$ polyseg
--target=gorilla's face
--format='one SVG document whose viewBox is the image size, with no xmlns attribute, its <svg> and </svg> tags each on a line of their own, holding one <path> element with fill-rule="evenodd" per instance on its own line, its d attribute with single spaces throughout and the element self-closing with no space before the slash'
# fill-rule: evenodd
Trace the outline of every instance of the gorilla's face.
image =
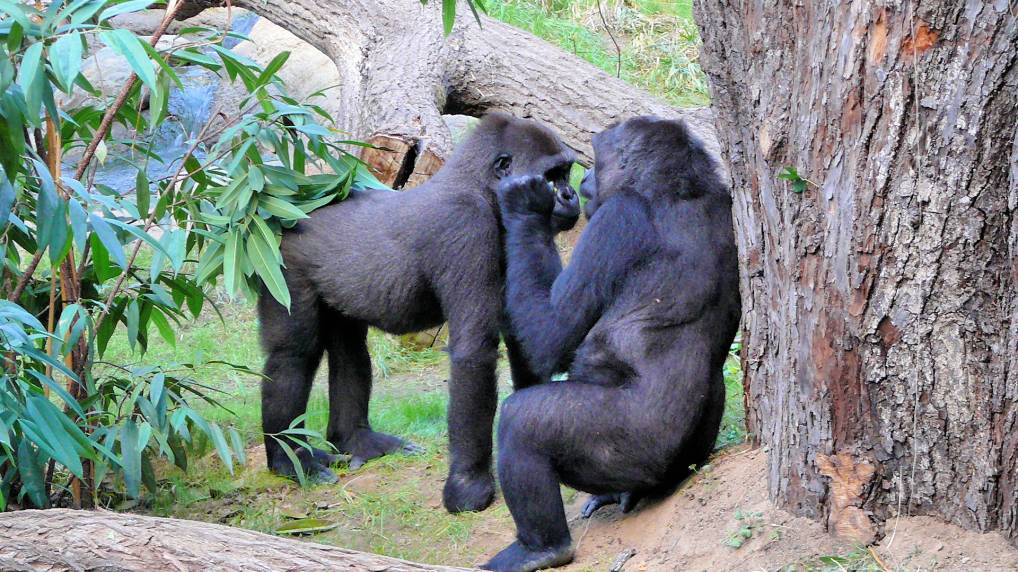
<svg viewBox="0 0 1018 572">
<path fill-rule="evenodd" d="M 511 118 L 506 125 L 501 138 L 503 150 L 497 155 L 492 165 L 492 188 L 498 185 L 499 181 L 510 176 L 527 176 L 538 175 L 544 177 L 555 196 L 555 204 L 552 214 L 552 226 L 557 233 L 573 228 L 580 215 L 579 197 L 569 183 L 569 175 L 576 155 L 558 137 L 555 133 L 543 125 L 533 121 Z"/>
</svg>

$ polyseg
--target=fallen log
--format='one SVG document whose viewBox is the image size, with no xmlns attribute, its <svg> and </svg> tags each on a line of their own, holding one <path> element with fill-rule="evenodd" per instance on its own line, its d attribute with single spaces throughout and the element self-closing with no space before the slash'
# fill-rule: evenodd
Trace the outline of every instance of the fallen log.
<svg viewBox="0 0 1018 572">
<path fill-rule="evenodd" d="M 454 145 L 442 114 L 479 115 L 487 111 L 503 111 L 549 123 L 579 153 L 582 164 L 591 164 L 590 136 L 616 121 L 636 115 L 648 114 L 685 119 L 715 155 L 718 148 L 710 109 L 676 109 L 575 56 L 525 32 L 483 15 L 480 27 L 465 5 L 461 5 L 452 34 L 443 36 L 440 1 L 423 5 L 417 0 L 336 1 L 332 0 L 232 0 L 232 5 L 254 11 L 316 47 L 335 62 L 343 83 L 328 95 L 336 100 L 338 126 L 352 136 L 384 147 L 387 151 L 365 150 L 362 158 L 376 170 L 382 182 L 399 187 L 422 183 L 441 166 Z M 224 5 L 223 0 L 191 0 L 192 8 Z"/>
<path fill-rule="evenodd" d="M 203 572 L 207 571 L 240 572 L 310 571 L 319 570 L 358 572 L 450 572 L 468 569 L 415 563 L 393 558 L 209 523 L 100 511 L 79 511 L 64 509 L 0 512 L 0 570 L 16 572 L 27 571 L 93 571 L 97 572 L 156 571 Z"/>
</svg>

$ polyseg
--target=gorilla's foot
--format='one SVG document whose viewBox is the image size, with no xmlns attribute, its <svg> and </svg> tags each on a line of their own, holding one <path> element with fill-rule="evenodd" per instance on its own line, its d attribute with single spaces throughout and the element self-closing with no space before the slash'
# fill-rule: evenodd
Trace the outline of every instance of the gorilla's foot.
<svg viewBox="0 0 1018 572">
<path fill-rule="evenodd" d="M 409 455 L 423 453 L 424 449 L 420 446 L 395 436 L 366 429 L 358 429 L 345 442 L 343 446 L 337 448 L 351 455 L 349 466 L 352 470 L 359 468 L 369 460 L 393 453 L 400 453 Z"/>
<path fill-rule="evenodd" d="M 339 461 L 341 457 L 319 449 L 308 450 L 304 448 L 297 448 L 295 452 L 306 480 L 309 484 L 333 484 L 338 482 L 338 477 L 328 466 Z M 269 466 L 270 471 L 276 474 L 296 481 L 300 481 L 293 463 L 288 457 L 281 455 L 281 458 L 270 461 Z"/>
<path fill-rule="evenodd" d="M 487 471 L 478 473 L 459 472 L 450 474 L 446 481 L 443 492 L 443 504 L 450 513 L 477 511 L 485 510 L 493 501 L 495 494 L 494 477 Z"/>
<path fill-rule="evenodd" d="M 514 542 L 481 567 L 482 569 L 500 572 L 530 572 L 546 568 L 558 567 L 567 564 L 573 560 L 574 552 L 572 546 L 568 543 L 559 547 L 546 547 L 533 550 L 528 549 L 518 542 Z"/>
<path fill-rule="evenodd" d="M 588 518 L 596 511 L 602 507 L 614 504 L 621 504 L 621 509 L 623 513 L 627 513 L 631 511 L 639 501 L 640 497 L 632 492 L 626 492 L 624 493 L 613 493 L 598 495 L 592 495 L 582 508 L 581 513 L 582 518 Z"/>
</svg>

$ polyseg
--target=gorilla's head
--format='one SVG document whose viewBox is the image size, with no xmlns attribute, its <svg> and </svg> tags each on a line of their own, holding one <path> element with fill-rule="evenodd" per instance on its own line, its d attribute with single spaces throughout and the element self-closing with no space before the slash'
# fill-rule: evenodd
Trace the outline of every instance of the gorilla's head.
<svg viewBox="0 0 1018 572">
<path fill-rule="evenodd" d="M 504 178 L 531 175 L 543 176 L 549 184 L 549 192 L 555 192 L 556 201 L 552 216 L 552 223 L 556 231 L 570 230 L 575 224 L 580 214 L 579 198 L 569 183 L 570 170 L 575 159 L 575 153 L 563 143 L 554 131 L 544 125 L 532 120 L 520 119 L 504 113 L 488 113 L 459 146 L 450 162 L 456 164 L 459 170 L 464 169 L 477 175 L 485 192 L 493 197 L 500 181 Z"/>
<path fill-rule="evenodd" d="M 615 124 L 594 136 L 592 140 L 595 157 L 594 167 L 587 172 L 580 190 L 586 200 L 584 211 L 588 218 L 613 194 L 619 192 L 635 192 L 652 199 L 660 193 L 675 193 L 681 198 L 692 198 L 717 185 L 706 184 L 704 177 L 717 178 L 716 165 L 699 140 L 692 136 L 684 122 L 649 116 L 640 116 Z M 652 169 L 628 169 L 631 158 L 634 164 L 653 165 Z"/>
</svg>

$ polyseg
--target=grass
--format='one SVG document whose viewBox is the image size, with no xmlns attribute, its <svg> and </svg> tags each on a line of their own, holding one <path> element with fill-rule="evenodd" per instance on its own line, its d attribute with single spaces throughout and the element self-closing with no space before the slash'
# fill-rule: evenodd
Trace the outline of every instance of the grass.
<svg viewBox="0 0 1018 572">
<path fill-rule="evenodd" d="M 486 3 L 491 16 L 532 33 L 614 75 L 619 66 L 621 78 L 677 106 L 684 107 L 709 105 L 709 93 L 706 77 L 698 63 L 700 40 L 692 15 L 691 2 L 686 0 L 671 2 L 660 0 L 602 0 L 600 13 L 597 0 L 497 0 Z M 620 53 L 616 52 L 612 36 L 620 43 Z"/>
</svg>

